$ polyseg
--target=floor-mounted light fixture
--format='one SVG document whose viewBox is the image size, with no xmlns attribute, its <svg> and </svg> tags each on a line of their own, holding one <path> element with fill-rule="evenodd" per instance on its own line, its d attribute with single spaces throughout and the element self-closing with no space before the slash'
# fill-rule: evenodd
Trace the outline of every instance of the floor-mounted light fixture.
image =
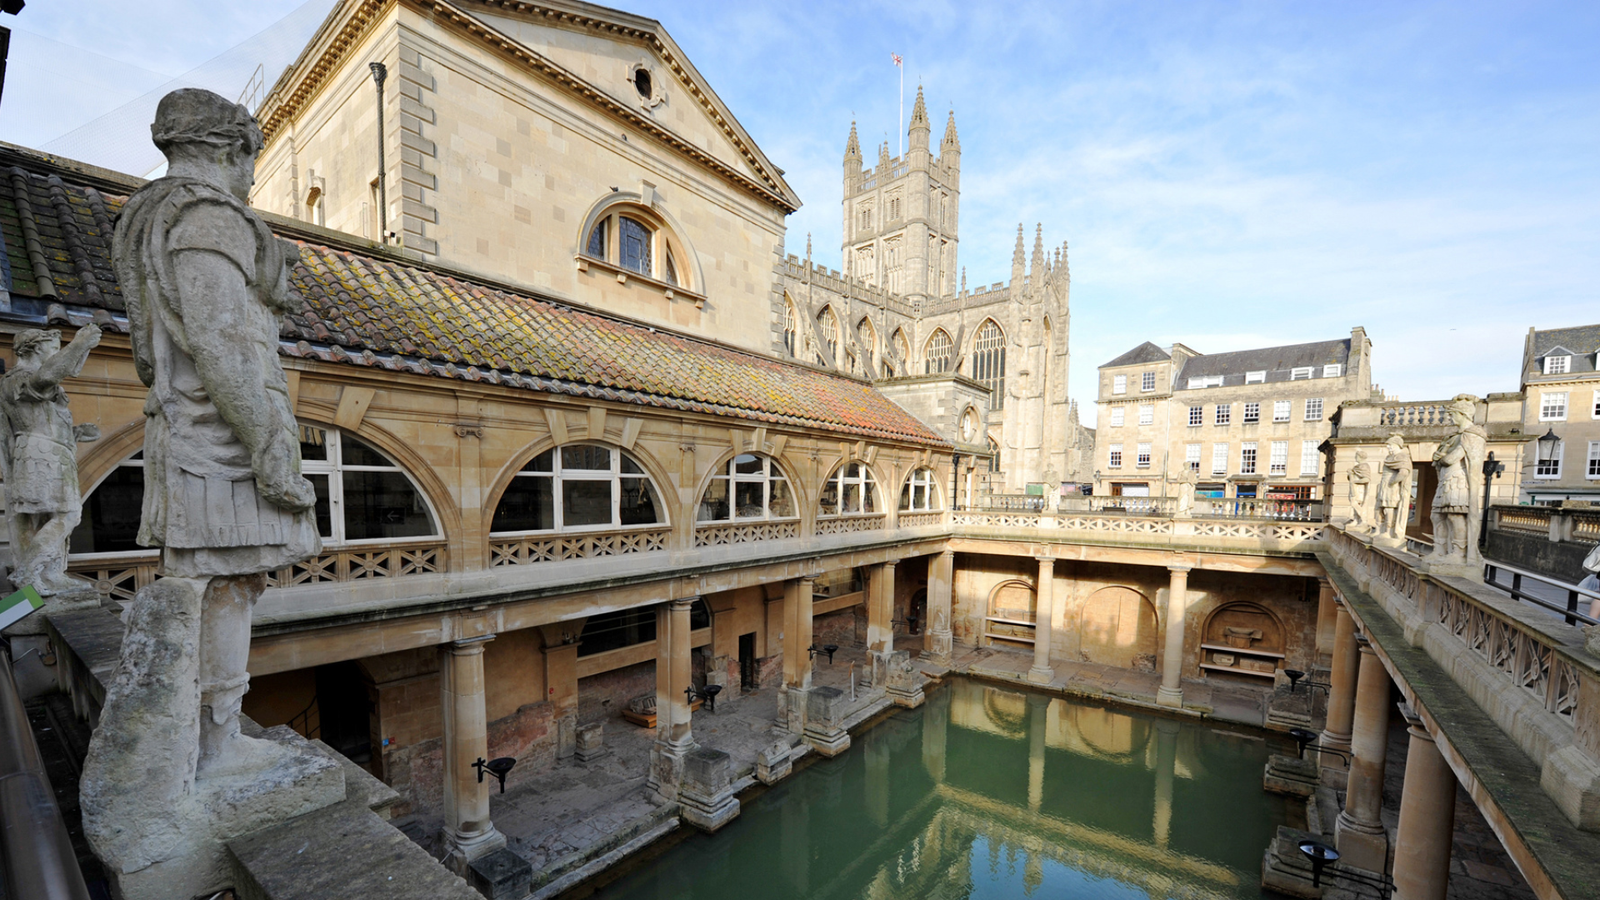
<svg viewBox="0 0 1600 900">
<path fill-rule="evenodd" d="M 838 645 L 834 644 L 826 644 L 819 647 L 813 643 L 808 649 L 810 658 L 814 660 L 815 656 L 820 652 L 827 656 L 829 664 L 831 665 L 834 654 L 838 649 Z"/>
<path fill-rule="evenodd" d="M 1284 675 L 1291 681 L 1291 693 L 1296 693 L 1299 682 L 1306 677 L 1306 673 L 1300 670 L 1290 669 L 1283 669 Z M 1305 683 L 1310 688 L 1315 689 L 1319 688 L 1327 692 L 1331 689 L 1331 685 L 1326 683 L 1316 682 L 1308 679 Z"/>
<path fill-rule="evenodd" d="M 688 703 L 692 704 L 697 697 L 704 700 L 707 712 L 715 713 L 715 699 L 722 690 L 722 685 L 708 684 L 704 689 L 697 689 L 692 685 L 686 686 L 685 691 Z"/>
<path fill-rule="evenodd" d="M 1296 742 L 1298 749 L 1298 757 L 1304 760 L 1304 754 L 1307 749 L 1313 749 L 1319 752 L 1334 755 L 1349 762 L 1352 758 L 1350 752 L 1315 744 L 1319 735 L 1301 727 L 1288 730 L 1288 736 Z"/>
<path fill-rule="evenodd" d="M 500 793 L 504 793 L 504 785 L 506 777 L 517 762 L 516 758 L 508 757 L 497 758 L 486 761 L 480 757 L 471 766 L 477 770 L 477 779 L 479 784 L 483 783 L 485 771 L 497 778 L 500 788 Z"/>
<path fill-rule="evenodd" d="M 1394 882 L 1385 874 L 1379 873 L 1376 878 L 1363 875 L 1351 870 L 1339 869 L 1325 871 L 1327 866 L 1340 860 L 1340 853 L 1332 847 L 1315 840 L 1298 841 L 1297 847 L 1301 854 L 1305 856 L 1311 864 L 1313 888 L 1320 888 L 1322 879 L 1326 876 L 1330 881 L 1344 881 L 1376 888 L 1383 899 L 1390 897 L 1395 887 Z"/>
</svg>

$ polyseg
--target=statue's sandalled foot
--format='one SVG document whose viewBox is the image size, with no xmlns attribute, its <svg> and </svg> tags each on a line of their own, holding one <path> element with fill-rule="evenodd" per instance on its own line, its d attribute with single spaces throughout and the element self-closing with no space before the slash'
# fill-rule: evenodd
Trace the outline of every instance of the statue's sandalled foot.
<svg viewBox="0 0 1600 900">
<path fill-rule="evenodd" d="M 257 774 L 272 769 L 296 756 L 296 752 L 290 747 L 278 742 L 248 737 L 235 730 L 229 734 L 202 738 L 202 747 L 196 771 L 196 780 L 210 780 Z"/>
</svg>

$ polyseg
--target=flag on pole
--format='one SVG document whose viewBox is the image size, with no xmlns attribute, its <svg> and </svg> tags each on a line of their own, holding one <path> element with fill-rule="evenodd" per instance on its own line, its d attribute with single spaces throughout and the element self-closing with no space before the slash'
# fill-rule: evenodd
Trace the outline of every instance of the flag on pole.
<svg viewBox="0 0 1600 900">
<path fill-rule="evenodd" d="M 45 605 L 35 588 L 30 585 L 0 600 L 0 629 L 8 627 Z"/>
<path fill-rule="evenodd" d="M 891 52 L 892 63 L 897 66 L 903 67 L 903 58 L 896 53 Z"/>
</svg>

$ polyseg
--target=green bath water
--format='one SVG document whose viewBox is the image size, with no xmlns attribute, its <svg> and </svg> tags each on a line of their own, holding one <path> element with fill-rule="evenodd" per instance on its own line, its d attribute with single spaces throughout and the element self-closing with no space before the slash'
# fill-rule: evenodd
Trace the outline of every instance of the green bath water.
<svg viewBox="0 0 1600 900">
<path fill-rule="evenodd" d="M 1278 824 L 1292 824 L 1292 806 L 1283 798 L 1263 792 L 1261 781 L 1270 746 L 1257 736 L 956 679 L 931 695 L 923 708 L 895 713 L 854 738 L 854 746 L 839 758 L 816 762 L 744 805 L 741 816 L 715 835 L 696 834 L 595 894 L 606 900 L 753 900 L 947 898 L 1258 898 L 1261 857 Z"/>
</svg>

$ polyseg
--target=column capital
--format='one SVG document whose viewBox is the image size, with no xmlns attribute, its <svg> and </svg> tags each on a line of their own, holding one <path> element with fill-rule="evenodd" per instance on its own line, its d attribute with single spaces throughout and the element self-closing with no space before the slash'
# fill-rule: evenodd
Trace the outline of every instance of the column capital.
<svg viewBox="0 0 1600 900">
<path fill-rule="evenodd" d="M 481 653 L 485 645 L 497 637 L 494 633 L 480 635 L 468 638 L 457 639 L 446 645 L 449 651 L 456 655 L 467 655 Z"/>
<path fill-rule="evenodd" d="M 1192 564 L 1185 562 L 1180 563 L 1171 563 L 1167 565 L 1168 571 L 1174 574 L 1187 574 L 1194 568 Z"/>
<path fill-rule="evenodd" d="M 1376 652 L 1373 648 L 1370 638 L 1366 635 L 1358 631 L 1354 635 L 1354 640 L 1359 651 L 1371 654 Z"/>
<path fill-rule="evenodd" d="M 1435 739 L 1427 729 L 1425 721 L 1407 701 L 1401 701 L 1396 705 L 1408 727 L 1408 731 L 1411 736 L 1434 743 Z"/>
<path fill-rule="evenodd" d="M 943 557 L 947 557 L 953 560 L 955 554 L 955 550 L 946 548 L 948 549 L 941 550 L 937 555 Z"/>
<path fill-rule="evenodd" d="M 666 602 L 670 609 L 676 611 L 686 611 L 692 608 L 692 603 L 700 597 L 689 597 L 687 598 L 676 598 Z"/>
</svg>

